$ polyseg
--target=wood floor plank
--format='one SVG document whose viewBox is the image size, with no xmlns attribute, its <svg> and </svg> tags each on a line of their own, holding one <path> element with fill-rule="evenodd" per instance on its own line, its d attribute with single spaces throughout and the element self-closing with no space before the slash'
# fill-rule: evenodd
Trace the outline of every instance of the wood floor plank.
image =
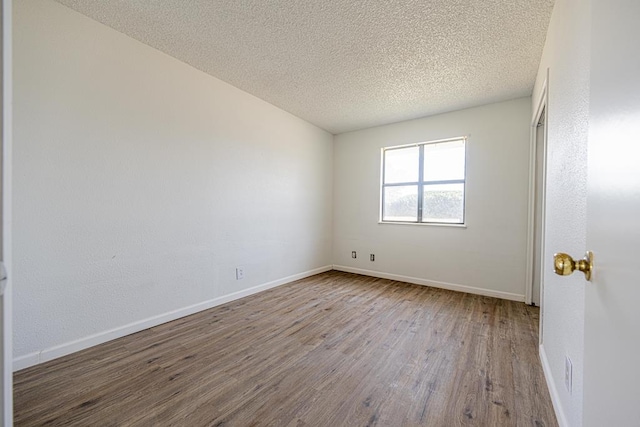
<svg viewBox="0 0 640 427">
<path fill-rule="evenodd" d="M 20 426 L 297 426 L 557 426 L 538 356 L 538 310 L 519 303 L 333 271 L 294 282 L 15 373 L 15 425 Z"/>
</svg>

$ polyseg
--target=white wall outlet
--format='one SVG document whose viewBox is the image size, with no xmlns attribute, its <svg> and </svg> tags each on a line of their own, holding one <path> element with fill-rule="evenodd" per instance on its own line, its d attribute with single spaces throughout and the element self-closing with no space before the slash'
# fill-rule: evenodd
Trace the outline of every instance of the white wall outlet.
<svg viewBox="0 0 640 427">
<path fill-rule="evenodd" d="M 375 254 L 370 254 L 370 261 L 373 261 L 371 262 L 375 261 Z"/>
<path fill-rule="evenodd" d="M 572 363 L 569 357 L 567 355 L 565 358 L 565 385 L 569 394 L 572 394 Z"/>
<path fill-rule="evenodd" d="M 236 268 L 236 280 L 240 280 L 244 278 L 244 272 L 243 268 Z"/>
<path fill-rule="evenodd" d="M 357 258 L 357 254 L 356 251 L 352 251 L 351 256 L 353 259 Z"/>
</svg>

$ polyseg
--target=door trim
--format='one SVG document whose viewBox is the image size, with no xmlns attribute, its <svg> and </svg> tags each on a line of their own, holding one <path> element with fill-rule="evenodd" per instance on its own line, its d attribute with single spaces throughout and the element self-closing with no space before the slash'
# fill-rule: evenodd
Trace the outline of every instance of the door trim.
<svg viewBox="0 0 640 427">
<path fill-rule="evenodd" d="M 12 208 L 11 202 L 12 196 L 12 135 L 13 111 L 12 44 L 12 0 L 2 0 L 1 7 L 1 15 L 2 25 L 1 29 L 2 51 L 1 71 L 2 99 L 2 142 L 1 146 L 2 152 L 2 239 L 2 260 L 6 269 L 7 277 L 4 291 L 0 298 L 2 317 L 2 404 L 2 426 L 9 427 L 13 425 L 13 374 L 12 317 L 12 220 L 11 216 Z"/>
<path fill-rule="evenodd" d="M 541 221 L 541 230 L 545 229 L 546 172 L 547 154 L 547 142 L 549 117 L 548 100 L 548 92 L 549 70 L 547 69 L 545 79 L 542 86 L 540 96 L 536 105 L 536 108 L 532 116 L 530 130 L 529 177 L 528 211 L 527 232 L 527 261 L 525 270 L 526 274 L 525 281 L 525 304 L 531 304 L 533 296 L 533 261 L 535 238 L 535 204 L 536 184 L 535 186 L 537 164 L 536 163 L 536 145 L 538 129 L 537 125 L 543 112 L 546 114 L 545 121 L 543 143 L 543 162 L 541 170 L 542 174 L 541 209 L 542 214 Z M 544 231 L 541 237 L 541 243 L 540 247 L 541 255 L 540 290 L 543 291 L 545 262 L 544 261 Z M 540 343 L 542 343 L 542 328 L 540 328 Z M 540 320 L 540 326 L 542 326 L 542 311 L 541 309 Z M 540 304 L 541 308 L 543 304 L 542 298 Z"/>
</svg>

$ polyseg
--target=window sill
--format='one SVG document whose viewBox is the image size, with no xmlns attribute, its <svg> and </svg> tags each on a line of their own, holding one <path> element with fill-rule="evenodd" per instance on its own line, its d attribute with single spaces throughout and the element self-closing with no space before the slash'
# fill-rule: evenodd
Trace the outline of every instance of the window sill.
<svg viewBox="0 0 640 427">
<path fill-rule="evenodd" d="M 425 226 L 445 227 L 456 228 L 467 228 L 467 224 L 459 224 L 437 223 L 424 223 L 410 222 L 382 221 L 378 221 L 378 224 L 391 225 L 402 225 Z"/>
</svg>

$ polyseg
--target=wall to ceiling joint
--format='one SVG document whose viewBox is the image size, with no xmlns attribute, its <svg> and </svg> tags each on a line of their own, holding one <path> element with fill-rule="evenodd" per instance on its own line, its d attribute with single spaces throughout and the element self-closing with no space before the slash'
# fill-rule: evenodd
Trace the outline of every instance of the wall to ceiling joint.
<svg viewBox="0 0 640 427">
<path fill-rule="evenodd" d="M 226 0 L 202 1 L 164 0 L 160 2 L 133 0 L 57 0 L 71 8 L 271 103 L 328 131 L 337 134 L 530 95 L 538 66 L 554 0 L 505 1 L 501 0 L 446 0 L 373 1 L 345 0 L 293 2 L 289 0 Z"/>
</svg>

